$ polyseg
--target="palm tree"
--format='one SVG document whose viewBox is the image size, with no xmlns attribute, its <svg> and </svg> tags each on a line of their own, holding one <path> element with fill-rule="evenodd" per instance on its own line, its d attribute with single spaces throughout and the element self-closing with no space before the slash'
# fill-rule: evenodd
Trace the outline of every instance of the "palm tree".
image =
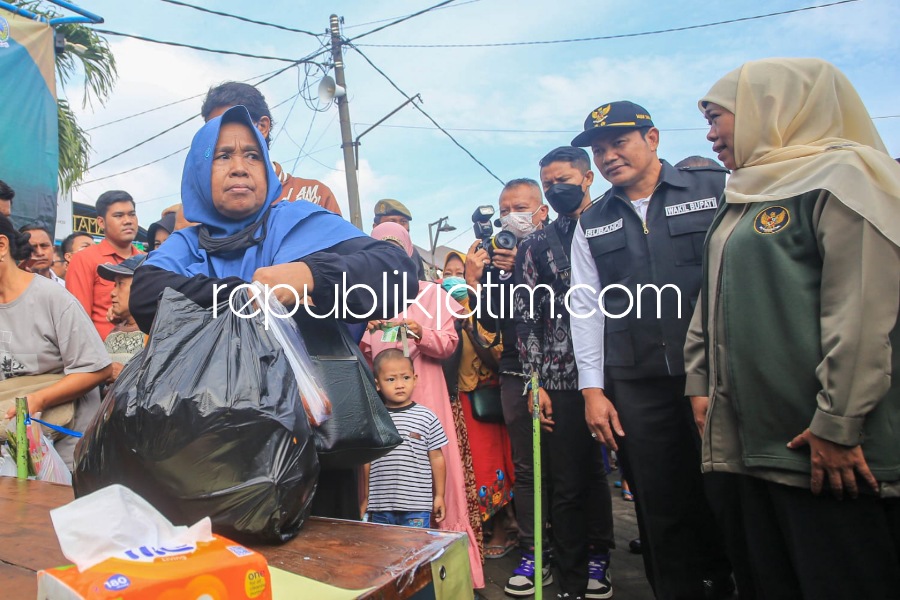
<svg viewBox="0 0 900 600">
<path fill-rule="evenodd" d="M 104 104 L 111 94 L 118 75 L 114 56 L 106 40 L 84 23 L 61 23 L 54 28 L 65 36 L 65 52 L 56 55 L 56 71 L 60 87 L 64 88 L 76 78 L 83 78 L 83 108 L 96 102 Z M 60 191 L 65 192 L 82 179 L 88 168 L 91 147 L 87 133 L 80 126 L 66 98 L 58 98 L 58 127 L 59 161 L 58 171 Z M 50 19 L 60 16 L 57 11 L 40 0 L 15 0 L 15 5 Z"/>
</svg>

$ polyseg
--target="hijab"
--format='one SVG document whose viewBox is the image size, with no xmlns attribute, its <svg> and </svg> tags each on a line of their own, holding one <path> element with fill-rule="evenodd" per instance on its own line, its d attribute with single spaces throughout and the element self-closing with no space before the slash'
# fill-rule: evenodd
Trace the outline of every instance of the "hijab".
<svg viewBox="0 0 900 600">
<path fill-rule="evenodd" d="M 444 264 L 443 269 L 445 271 L 451 259 L 455 258 L 461 261 L 465 269 L 466 260 L 466 256 L 460 252 L 453 250 L 447 253 Z"/>
<path fill-rule="evenodd" d="M 282 189 L 271 163 L 266 143 L 252 121 L 246 107 L 236 106 L 205 124 L 194 137 L 184 167 L 181 192 L 185 219 L 200 224 L 174 232 L 164 245 L 154 252 L 146 263 L 188 277 L 199 275 L 218 277 L 236 276 L 249 282 L 257 268 L 292 262 L 350 239 L 366 235 L 338 215 L 305 201 L 272 203 L 280 197 Z M 213 202 L 211 187 L 212 162 L 221 126 L 232 122 L 242 123 L 255 134 L 267 171 L 267 189 L 266 200 L 256 213 L 237 220 L 226 217 L 217 210 Z"/>
<path fill-rule="evenodd" d="M 830 63 L 817 59 L 766 59 L 746 63 L 719 80 L 699 102 L 701 112 L 707 102 L 713 102 L 734 113 L 734 157 L 737 167 L 728 180 L 725 190 L 728 203 L 767 202 L 789 198 L 815 190 L 827 190 L 849 208 L 865 219 L 896 245 L 900 244 L 900 166 L 889 155 L 861 99 L 845 75 Z"/>
<path fill-rule="evenodd" d="M 373 228 L 371 236 L 375 239 L 385 241 L 392 241 L 400 244 L 408 256 L 411 258 L 413 253 L 413 245 L 408 231 L 401 225 L 391 222 L 386 222 L 378 225 Z"/>
</svg>

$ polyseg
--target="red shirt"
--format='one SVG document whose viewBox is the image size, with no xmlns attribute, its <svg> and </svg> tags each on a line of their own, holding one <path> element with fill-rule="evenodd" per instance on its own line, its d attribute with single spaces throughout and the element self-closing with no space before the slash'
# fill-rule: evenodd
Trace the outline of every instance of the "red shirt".
<svg viewBox="0 0 900 600">
<path fill-rule="evenodd" d="M 115 326 L 107 320 L 107 312 L 111 305 L 111 292 L 115 284 L 100 277 L 97 271 L 99 265 L 109 263 L 120 264 L 126 259 L 119 256 L 116 250 L 105 238 L 100 243 L 82 250 L 71 256 L 66 278 L 66 288 L 80 303 L 90 317 L 103 341 Z M 133 246 L 131 256 L 143 253 Z"/>
</svg>

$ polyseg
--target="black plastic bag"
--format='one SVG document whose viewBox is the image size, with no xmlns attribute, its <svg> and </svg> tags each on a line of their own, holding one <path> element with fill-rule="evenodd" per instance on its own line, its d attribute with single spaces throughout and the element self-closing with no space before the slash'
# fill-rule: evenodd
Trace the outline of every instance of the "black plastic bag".
<svg viewBox="0 0 900 600">
<path fill-rule="evenodd" d="M 373 376 L 362 353 L 342 323 L 332 318 L 321 319 L 312 317 L 301 310 L 295 318 L 312 362 L 317 372 L 318 380 L 327 393 L 332 409 L 331 418 L 314 429 L 315 441 L 322 469 L 346 469 L 368 463 L 383 456 L 403 442 L 375 387 Z"/>
<path fill-rule="evenodd" d="M 113 483 L 125 485 L 144 497 L 174 523 L 189 525 L 209 515 L 215 532 L 244 541 L 283 542 L 295 536 L 308 515 L 320 470 L 311 431 L 286 354 L 260 318 L 243 319 L 235 315 L 224 302 L 217 310 L 217 316 L 169 288 L 163 294 L 148 346 L 128 363 L 106 397 L 101 409 L 77 448 L 74 481 L 76 498 Z"/>
</svg>

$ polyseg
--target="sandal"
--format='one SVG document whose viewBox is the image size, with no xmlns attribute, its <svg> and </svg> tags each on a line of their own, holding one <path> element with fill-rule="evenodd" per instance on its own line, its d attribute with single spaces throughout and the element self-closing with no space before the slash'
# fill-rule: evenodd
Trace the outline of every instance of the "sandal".
<svg viewBox="0 0 900 600">
<path fill-rule="evenodd" d="M 484 559 L 500 559 L 506 556 L 516 548 L 518 544 L 516 537 L 512 537 L 507 540 L 505 545 L 488 545 L 484 547 Z"/>
<path fill-rule="evenodd" d="M 624 501 L 629 502 L 634 502 L 634 496 L 632 492 L 630 490 L 622 489 L 622 490 L 621 494 Z"/>
</svg>

